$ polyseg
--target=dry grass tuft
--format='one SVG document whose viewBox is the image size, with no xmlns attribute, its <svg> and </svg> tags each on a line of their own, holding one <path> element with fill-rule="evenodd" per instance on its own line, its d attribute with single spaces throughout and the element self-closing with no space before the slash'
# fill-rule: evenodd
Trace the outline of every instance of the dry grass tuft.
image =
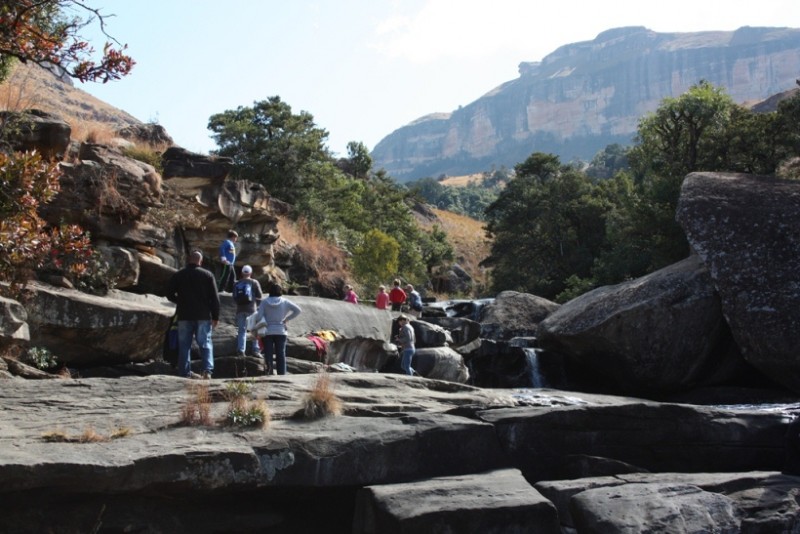
<svg viewBox="0 0 800 534">
<path fill-rule="evenodd" d="M 96 443 L 109 441 L 109 437 L 98 434 L 92 426 L 87 426 L 82 433 L 78 439 L 79 443 Z"/>
<path fill-rule="evenodd" d="M 73 443 L 101 443 L 120 438 L 125 437 L 131 434 L 131 429 L 127 427 L 120 427 L 116 428 L 107 436 L 99 433 L 89 424 L 80 435 L 71 435 L 60 429 L 44 433 L 41 437 L 45 441 L 50 442 Z"/>
<path fill-rule="evenodd" d="M 41 436 L 44 441 L 51 442 L 68 442 L 73 441 L 68 434 L 62 430 L 53 430 L 55 431 L 46 432 Z"/>
<path fill-rule="evenodd" d="M 199 384 L 190 384 L 188 388 L 190 397 L 183 406 L 181 412 L 181 423 L 188 426 L 211 426 L 213 423 L 210 415 L 211 399 L 208 384 L 201 383 Z"/>
<path fill-rule="evenodd" d="M 340 399 L 335 394 L 329 374 L 326 372 L 321 372 L 318 376 L 313 388 L 309 392 L 303 402 L 302 417 L 308 420 L 313 420 L 328 416 L 338 416 L 342 414 L 343 409 L 343 405 Z"/>
<path fill-rule="evenodd" d="M 278 226 L 282 245 L 288 248 L 293 248 L 298 261 L 312 270 L 316 281 L 323 293 L 333 295 L 338 294 L 344 281 L 350 279 L 347 253 L 334 243 L 318 234 L 308 225 L 302 221 L 295 223 L 287 219 L 279 219 Z"/>
</svg>

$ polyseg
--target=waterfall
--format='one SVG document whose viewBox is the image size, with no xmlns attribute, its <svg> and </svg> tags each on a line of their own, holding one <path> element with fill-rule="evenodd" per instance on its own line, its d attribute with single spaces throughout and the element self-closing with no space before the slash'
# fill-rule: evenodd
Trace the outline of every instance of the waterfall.
<svg viewBox="0 0 800 534">
<path fill-rule="evenodd" d="M 543 388 L 548 387 L 541 372 L 539 358 L 537 349 L 528 347 L 522 349 L 525 354 L 528 366 L 530 383 L 530 387 L 535 388 Z"/>
</svg>

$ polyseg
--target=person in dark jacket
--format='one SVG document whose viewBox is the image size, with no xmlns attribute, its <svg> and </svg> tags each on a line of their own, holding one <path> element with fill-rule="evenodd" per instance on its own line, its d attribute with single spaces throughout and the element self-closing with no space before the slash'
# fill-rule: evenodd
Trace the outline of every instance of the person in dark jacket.
<svg viewBox="0 0 800 534">
<path fill-rule="evenodd" d="M 189 256 L 187 265 L 172 276 L 168 282 L 167 298 L 176 304 L 176 311 L 178 318 L 178 375 L 188 378 L 192 376 L 190 357 L 192 340 L 195 339 L 200 349 L 203 368 L 202 378 L 211 378 L 214 369 L 212 331 L 218 324 L 220 312 L 220 303 L 214 275 L 202 267 L 203 256 L 200 251 L 193 251 Z"/>
</svg>

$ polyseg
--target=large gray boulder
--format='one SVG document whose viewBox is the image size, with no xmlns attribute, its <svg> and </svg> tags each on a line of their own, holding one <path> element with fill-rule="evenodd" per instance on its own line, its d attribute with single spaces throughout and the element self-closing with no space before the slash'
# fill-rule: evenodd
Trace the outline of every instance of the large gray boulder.
<svg viewBox="0 0 800 534">
<path fill-rule="evenodd" d="M 400 484 L 369 486 L 361 490 L 357 496 L 353 534 L 377 534 L 411 532 L 455 532 L 466 534 L 502 533 L 509 534 L 534 532 L 555 534 L 560 531 L 554 505 L 531 487 L 518 470 L 504 469 L 485 473 L 434 478 Z"/>
<path fill-rule="evenodd" d="M 539 324 L 539 340 L 542 347 L 562 353 L 579 367 L 596 376 L 596 384 L 605 384 L 622 393 L 647 394 L 676 391 L 695 385 L 711 375 L 719 381 L 737 369 L 735 354 L 726 358 L 730 338 L 720 308 L 719 298 L 714 290 L 709 273 L 698 257 L 694 256 L 641 278 L 613 286 L 600 287 L 568 302 Z"/>
<path fill-rule="evenodd" d="M 36 150 L 48 158 L 59 158 L 65 153 L 70 141 L 71 128 L 60 116 L 37 109 L 21 111 L 0 111 L 0 128 L 4 133 L 4 138 L 14 150 L 23 151 L 31 151 Z"/>
<path fill-rule="evenodd" d="M 774 380 L 800 393 L 800 364 L 797 357 L 800 343 L 800 285 L 796 282 L 800 268 L 800 182 L 738 174 L 694 173 L 686 177 L 682 186 L 676 217 L 686 233 L 689 243 L 706 265 L 721 300 L 722 312 L 745 359 Z"/>
<path fill-rule="evenodd" d="M 161 355 L 163 336 L 173 312 L 171 303 L 155 297 L 140 296 L 114 290 L 105 296 L 96 296 L 69 289 L 57 288 L 38 283 L 30 283 L 27 289 L 31 298 L 27 299 L 24 304 L 31 331 L 31 345 L 49 349 L 61 362 L 71 366 L 110 364 L 145 361 Z"/>
<path fill-rule="evenodd" d="M 493 301 L 481 308 L 478 320 L 482 329 L 481 337 L 496 340 L 509 340 L 515 337 L 523 337 L 536 335 L 538 324 L 558 309 L 561 305 L 538 296 L 514 291 L 503 291 L 495 297 Z"/>
</svg>

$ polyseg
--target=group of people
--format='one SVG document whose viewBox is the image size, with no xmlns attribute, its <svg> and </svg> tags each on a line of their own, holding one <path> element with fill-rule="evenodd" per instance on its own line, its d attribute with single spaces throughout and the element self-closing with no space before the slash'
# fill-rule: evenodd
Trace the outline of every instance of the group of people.
<svg viewBox="0 0 800 534">
<path fill-rule="evenodd" d="M 405 290 L 401 288 L 401 280 L 395 279 L 391 290 L 387 294 L 385 285 L 378 286 L 380 287 L 375 299 L 375 304 L 378 309 L 390 309 L 393 311 L 402 311 L 407 302 L 407 312 L 414 317 L 420 317 L 423 306 L 422 299 L 420 293 L 414 289 L 413 285 L 409 284 L 405 285 Z"/>
<path fill-rule="evenodd" d="M 199 250 L 189 253 L 187 265 L 172 276 L 168 283 L 167 298 L 176 304 L 178 340 L 178 355 L 177 370 L 179 375 L 188 378 L 194 376 L 191 370 L 191 344 L 195 340 L 200 350 L 202 365 L 201 378 L 211 378 L 214 370 L 212 331 L 218 325 L 220 314 L 220 301 L 218 288 L 224 289 L 233 294 L 236 302 L 237 352 L 239 356 L 245 356 L 248 328 L 252 323 L 258 334 L 253 341 L 252 356 L 264 356 L 267 374 L 287 374 L 286 357 L 287 323 L 301 313 L 301 308 L 291 301 L 283 297 L 280 285 L 272 282 L 266 289 L 266 299 L 258 281 L 252 278 L 252 267 L 248 265 L 243 266 L 241 279 L 236 281 L 234 268 L 236 232 L 232 230 L 220 248 L 220 259 L 223 266 L 219 284 L 211 272 L 202 267 L 203 255 Z"/>
<path fill-rule="evenodd" d="M 199 346 L 202 363 L 201 378 L 211 378 L 214 370 L 212 331 L 218 325 L 220 314 L 220 291 L 232 293 L 236 304 L 237 356 L 245 356 L 248 329 L 256 332 L 251 355 L 265 359 L 266 373 L 284 375 L 287 371 L 286 359 L 287 323 L 303 311 L 294 302 L 283 297 L 281 285 L 270 283 L 266 289 L 266 299 L 258 280 L 252 278 L 252 266 L 242 266 L 241 279 L 236 280 L 235 268 L 237 232 L 231 230 L 218 250 L 222 269 L 219 279 L 203 267 L 203 255 L 198 249 L 189 254 L 187 265 L 170 278 L 167 290 L 167 298 L 176 304 L 178 343 L 177 371 L 181 377 L 194 377 L 191 368 L 191 347 L 194 340 Z M 380 286 L 376 301 L 377 308 L 402 311 L 407 301 L 409 314 L 419 318 L 422 308 L 422 298 L 410 283 L 402 290 L 400 279 L 395 279 L 392 290 L 387 293 L 384 286 Z M 402 349 L 401 366 L 406 375 L 416 374 L 411 365 L 415 350 L 415 335 L 407 316 L 401 314 L 398 318 L 399 332 L 395 339 Z M 351 285 L 346 285 L 344 301 L 358 304 L 358 297 Z"/>
</svg>

